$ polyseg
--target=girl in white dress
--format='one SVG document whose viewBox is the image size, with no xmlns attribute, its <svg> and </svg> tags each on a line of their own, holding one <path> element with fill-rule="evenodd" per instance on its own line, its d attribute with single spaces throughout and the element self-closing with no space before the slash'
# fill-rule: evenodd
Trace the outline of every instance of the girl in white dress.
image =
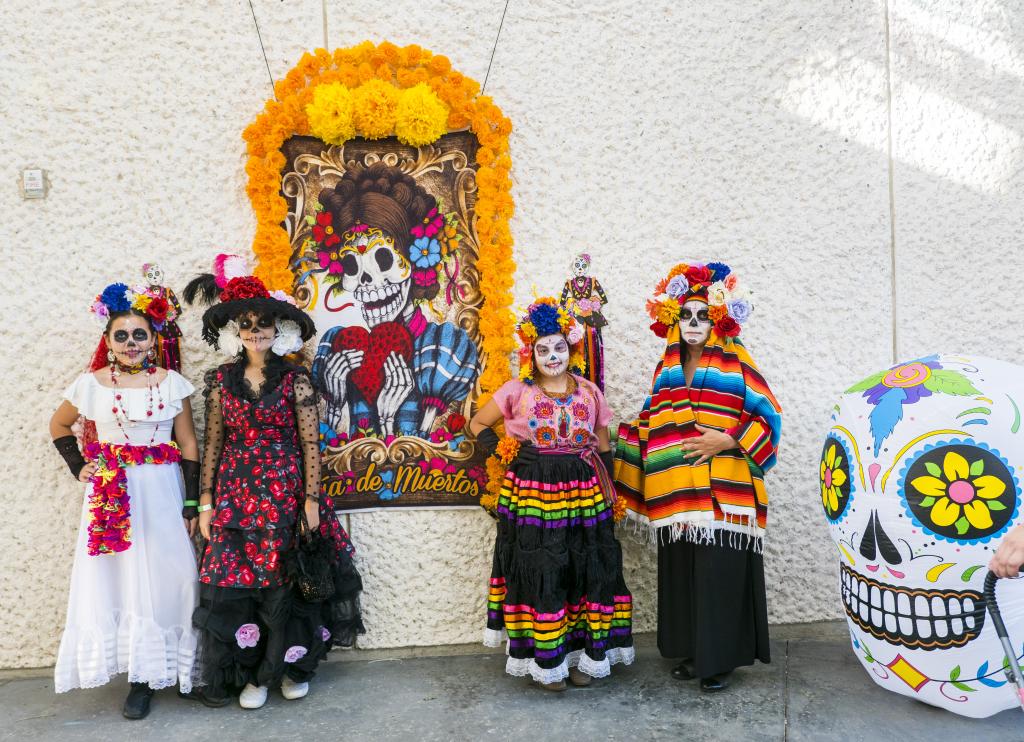
<svg viewBox="0 0 1024 742">
<path fill-rule="evenodd" d="M 180 693 L 189 693 L 198 674 L 197 635 L 190 621 L 198 596 L 196 561 L 189 537 L 195 532 L 199 472 L 198 450 L 189 400 L 194 387 L 178 373 L 154 366 L 155 327 L 165 315 L 165 308 L 142 290 L 134 290 L 123 284 L 111 284 L 95 300 L 91 310 L 106 326 L 96 357 L 104 365 L 80 376 L 67 390 L 49 425 L 55 445 L 76 478 L 87 485 L 72 572 L 66 621 L 55 669 L 55 692 L 105 685 L 115 674 L 127 672 L 131 688 L 123 708 L 124 717 L 136 719 L 147 716 L 153 690 L 178 685 Z M 95 422 L 97 440 L 86 444 L 83 457 L 71 428 L 80 414 Z"/>
</svg>

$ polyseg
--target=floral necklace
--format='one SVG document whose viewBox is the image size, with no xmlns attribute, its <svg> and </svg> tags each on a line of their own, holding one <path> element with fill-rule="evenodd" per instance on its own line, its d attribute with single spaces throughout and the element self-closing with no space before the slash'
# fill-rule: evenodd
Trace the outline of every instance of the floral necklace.
<svg viewBox="0 0 1024 742">
<path fill-rule="evenodd" d="M 117 378 L 120 374 L 115 364 L 111 364 L 111 381 L 114 387 L 114 404 L 112 408 L 117 426 L 121 431 L 127 443 L 131 444 L 131 439 L 124 426 L 124 422 L 132 425 L 123 401 Z M 147 418 L 152 417 L 154 408 L 154 398 L 157 404 L 156 409 L 163 410 L 165 406 L 162 400 L 159 383 L 153 384 L 156 367 L 152 365 L 145 369 L 147 376 L 147 403 L 146 414 Z M 154 426 L 152 435 L 148 445 L 152 446 L 160 427 L 159 423 Z M 144 370 L 140 368 L 137 373 Z"/>
</svg>

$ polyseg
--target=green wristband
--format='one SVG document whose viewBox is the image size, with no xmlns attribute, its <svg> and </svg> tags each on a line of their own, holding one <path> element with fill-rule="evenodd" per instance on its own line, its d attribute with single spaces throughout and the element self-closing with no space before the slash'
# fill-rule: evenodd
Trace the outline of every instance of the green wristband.
<svg viewBox="0 0 1024 742">
<path fill-rule="evenodd" d="M 201 513 L 208 511 L 213 510 L 213 506 L 212 504 L 208 504 L 206 505 L 200 505 L 198 508 L 198 512 Z"/>
<path fill-rule="evenodd" d="M 184 500 L 183 505 L 185 507 L 198 507 L 199 503 L 197 500 Z"/>
</svg>

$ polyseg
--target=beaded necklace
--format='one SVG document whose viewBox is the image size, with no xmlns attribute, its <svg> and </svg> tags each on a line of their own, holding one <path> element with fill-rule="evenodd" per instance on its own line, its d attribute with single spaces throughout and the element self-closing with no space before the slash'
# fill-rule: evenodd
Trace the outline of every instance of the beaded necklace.
<svg viewBox="0 0 1024 742">
<path fill-rule="evenodd" d="M 120 372 L 115 364 L 111 364 L 110 370 L 112 383 L 115 391 L 114 397 L 115 401 L 112 410 L 114 414 L 116 424 L 130 445 L 131 439 L 124 427 L 122 420 L 126 423 L 131 424 L 117 380 Z M 153 379 L 157 369 L 154 365 L 145 369 L 147 384 L 147 405 L 146 414 L 147 418 L 152 417 L 154 406 L 154 396 L 157 403 L 156 409 L 163 410 L 164 406 L 159 383 L 153 385 Z M 160 427 L 159 423 L 154 426 L 152 435 L 148 445 L 152 446 Z"/>
</svg>

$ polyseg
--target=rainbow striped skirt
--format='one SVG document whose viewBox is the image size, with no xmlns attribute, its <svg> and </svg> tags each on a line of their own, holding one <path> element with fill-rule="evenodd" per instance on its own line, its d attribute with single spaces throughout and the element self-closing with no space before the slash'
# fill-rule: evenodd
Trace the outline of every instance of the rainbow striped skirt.
<svg viewBox="0 0 1024 742">
<path fill-rule="evenodd" d="M 497 506 L 498 518 L 484 644 L 497 647 L 507 640 L 507 673 L 517 676 L 529 675 L 538 682 L 551 683 L 566 678 L 571 666 L 594 677 L 608 676 L 612 663 L 632 664 L 634 653 L 632 634 L 632 599 L 623 579 L 621 547 L 615 537 L 611 502 L 602 490 L 593 468 L 576 454 L 541 454 L 537 462 L 514 464 L 506 473 Z"/>
</svg>

